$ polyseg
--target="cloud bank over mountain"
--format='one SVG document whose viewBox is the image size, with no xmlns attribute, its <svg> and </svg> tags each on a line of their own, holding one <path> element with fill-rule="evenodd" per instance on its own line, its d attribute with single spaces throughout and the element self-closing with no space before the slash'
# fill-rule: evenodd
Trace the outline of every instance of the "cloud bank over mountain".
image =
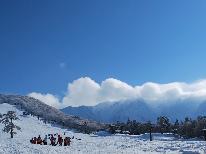
<svg viewBox="0 0 206 154">
<path fill-rule="evenodd" d="M 176 102 L 174 101 L 188 99 L 194 101 L 201 101 L 206 100 L 206 80 L 199 80 L 192 83 L 175 82 L 164 84 L 155 83 L 151 82 L 147 82 L 141 85 L 133 86 L 119 80 L 113 78 L 109 78 L 105 80 L 100 83 L 95 82 L 95 81 L 88 77 L 82 77 L 68 84 L 67 92 L 64 97 L 60 100 L 57 96 L 50 94 L 43 94 L 35 92 L 28 94 L 30 96 L 40 100 L 44 102 L 49 105 L 53 106 L 57 108 L 60 108 L 68 106 L 79 106 L 83 105 L 88 106 L 93 106 L 103 102 L 114 102 L 128 100 L 141 99 L 150 104 L 167 103 Z"/>
</svg>

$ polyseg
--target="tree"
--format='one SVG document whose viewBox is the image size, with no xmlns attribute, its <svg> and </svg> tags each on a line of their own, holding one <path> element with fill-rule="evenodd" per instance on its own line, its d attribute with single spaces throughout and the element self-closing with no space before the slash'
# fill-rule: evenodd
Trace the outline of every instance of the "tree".
<svg viewBox="0 0 206 154">
<path fill-rule="evenodd" d="M 115 134 L 115 125 L 110 124 L 109 127 L 109 131 L 111 134 Z"/>
<path fill-rule="evenodd" d="M 180 128 L 179 120 L 177 118 L 174 124 L 175 125 L 171 125 L 172 132 L 175 136 L 176 135 L 178 134 L 179 126 Z"/>
<path fill-rule="evenodd" d="M 130 119 L 128 117 L 127 124 L 128 125 L 132 124 L 131 123 Z"/>
<path fill-rule="evenodd" d="M 194 130 L 196 123 L 194 121 L 193 122 L 191 118 L 186 117 L 184 122 L 182 130 L 182 134 L 184 134 L 184 136 L 188 138 L 189 136 L 189 138 L 194 137 L 195 137 L 194 134 Z"/>
<path fill-rule="evenodd" d="M 162 133 L 163 135 L 164 132 L 168 132 L 169 131 L 170 125 L 169 119 L 165 116 L 161 116 L 157 118 L 157 125 L 159 126 L 161 134 Z"/>
<path fill-rule="evenodd" d="M 12 139 L 13 137 L 13 135 L 17 133 L 14 131 L 15 129 L 20 130 L 21 128 L 13 123 L 14 120 L 18 120 L 18 118 L 15 113 L 14 111 L 8 111 L 7 114 L 3 114 L 0 120 L 0 123 L 2 123 L 6 126 L 4 126 L 3 131 L 7 133 L 10 133 L 11 137 Z"/>
</svg>

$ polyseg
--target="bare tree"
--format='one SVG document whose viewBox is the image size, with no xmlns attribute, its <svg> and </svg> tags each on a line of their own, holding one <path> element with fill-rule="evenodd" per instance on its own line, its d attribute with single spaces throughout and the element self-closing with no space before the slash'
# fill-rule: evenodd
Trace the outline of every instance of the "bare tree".
<svg viewBox="0 0 206 154">
<path fill-rule="evenodd" d="M 18 120 L 18 117 L 17 117 L 15 112 L 13 111 L 8 111 L 7 114 L 4 114 L 1 116 L 0 123 L 3 123 L 5 125 L 3 129 L 4 132 L 9 133 L 10 133 L 12 139 L 13 137 L 13 135 L 17 133 L 14 131 L 15 129 L 20 130 L 21 128 L 13 123 L 14 120 Z"/>
</svg>

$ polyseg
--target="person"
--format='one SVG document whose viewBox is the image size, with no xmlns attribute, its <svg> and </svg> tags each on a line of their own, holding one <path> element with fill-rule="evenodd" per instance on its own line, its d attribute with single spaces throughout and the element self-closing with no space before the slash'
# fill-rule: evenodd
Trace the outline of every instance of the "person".
<svg viewBox="0 0 206 154">
<path fill-rule="evenodd" d="M 51 140 L 51 145 L 54 146 L 55 146 L 55 139 L 53 135 L 51 135 L 50 142 Z"/>
<path fill-rule="evenodd" d="M 47 145 L 47 135 L 45 135 L 43 142 L 44 145 Z"/>
<path fill-rule="evenodd" d="M 64 140 L 64 146 L 67 146 L 67 137 L 65 137 Z"/>
<path fill-rule="evenodd" d="M 71 142 L 71 138 L 69 137 L 65 137 L 64 142 L 64 146 L 69 146 Z"/>
<path fill-rule="evenodd" d="M 59 135 L 58 134 L 58 138 L 57 145 L 58 143 L 61 147 L 62 146 L 63 140 L 61 136 Z"/>
<path fill-rule="evenodd" d="M 40 134 L 37 139 L 37 144 L 42 144 L 42 140 L 40 136 Z"/>
<path fill-rule="evenodd" d="M 31 144 L 34 144 L 34 140 L 33 137 L 30 141 Z"/>
<path fill-rule="evenodd" d="M 33 144 L 37 144 L 37 139 L 38 138 L 34 137 L 33 142 Z"/>
<path fill-rule="evenodd" d="M 69 138 L 68 136 L 68 146 L 70 146 L 71 140 L 70 136 Z"/>
</svg>

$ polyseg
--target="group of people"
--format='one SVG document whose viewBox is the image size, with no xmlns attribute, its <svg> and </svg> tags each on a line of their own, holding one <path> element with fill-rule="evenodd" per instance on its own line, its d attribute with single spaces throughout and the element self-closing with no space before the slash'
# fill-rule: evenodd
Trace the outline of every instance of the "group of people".
<svg viewBox="0 0 206 154">
<path fill-rule="evenodd" d="M 61 145 L 68 146 L 69 146 L 71 142 L 71 138 L 70 137 L 66 137 L 63 139 L 64 138 L 60 135 L 56 134 L 48 134 L 50 135 L 45 135 L 44 139 L 42 139 L 40 135 L 37 137 L 32 138 L 30 141 L 32 144 L 48 145 L 57 146 L 55 145 L 63 146 Z M 54 136 L 58 135 L 58 137 L 57 138 Z M 49 140 L 50 142 L 50 143 L 48 142 Z"/>
</svg>

